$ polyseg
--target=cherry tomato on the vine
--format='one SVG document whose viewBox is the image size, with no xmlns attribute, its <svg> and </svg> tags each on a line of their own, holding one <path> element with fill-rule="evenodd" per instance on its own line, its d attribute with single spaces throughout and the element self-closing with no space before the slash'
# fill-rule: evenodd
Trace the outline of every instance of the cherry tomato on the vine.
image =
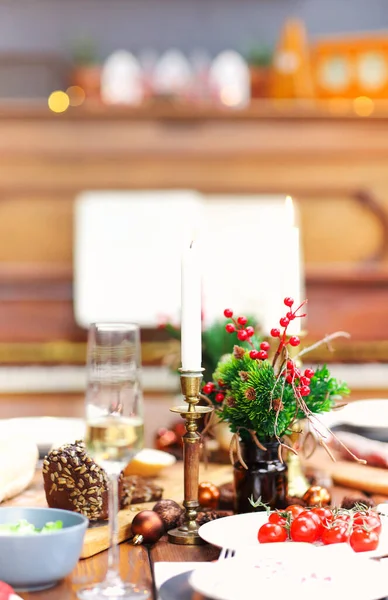
<svg viewBox="0 0 388 600">
<path fill-rule="evenodd" d="M 355 552 L 359 552 L 372 551 L 378 547 L 379 539 L 378 533 L 374 530 L 368 530 L 364 528 L 360 527 L 356 527 L 351 534 L 349 541 L 352 548 Z"/>
<path fill-rule="evenodd" d="M 301 517 L 306 516 L 310 518 L 315 522 L 318 532 L 318 540 L 321 536 L 324 528 L 324 526 L 320 518 L 315 512 L 308 510 L 303 512 L 298 516 Z"/>
<path fill-rule="evenodd" d="M 372 530 L 379 534 L 381 532 L 382 526 L 380 518 L 376 513 L 357 512 L 355 513 L 353 522 L 355 527 L 358 526 L 364 527 L 365 529 Z"/>
<path fill-rule="evenodd" d="M 301 514 L 292 521 L 290 529 L 290 533 L 292 541 L 300 542 L 304 542 L 313 543 L 317 541 L 321 535 L 319 530 L 322 525 L 320 522 L 319 526 L 310 514 Z"/>
<path fill-rule="evenodd" d="M 299 505 L 289 505 L 284 511 L 290 513 L 293 519 L 300 515 L 301 513 L 305 511 L 305 508 Z"/>
<path fill-rule="evenodd" d="M 349 513 L 342 513 L 344 514 L 340 514 L 334 517 L 333 522 L 337 524 L 338 523 L 346 523 L 344 524 L 350 523 L 352 517 L 351 516 Z"/>
<path fill-rule="evenodd" d="M 339 543 L 344 543 L 348 541 L 349 537 L 348 525 L 342 521 L 338 523 L 334 523 L 330 528 L 325 528 L 322 534 L 322 542 L 326 545 L 334 544 Z"/>
<path fill-rule="evenodd" d="M 272 512 L 269 516 L 268 521 L 269 523 L 276 524 L 282 526 L 283 526 L 287 523 L 287 519 L 278 512 Z"/>
<path fill-rule="evenodd" d="M 290 540 L 294 542 L 303 542 L 313 544 L 320 541 L 325 545 L 344 543 L 348 543 L 355 552 L 366 552 L 375 550 L 379 543 L 379 535 L 382 529 L 382 523 L 379 514 L 372 509 L 360 507 L 352 510 L 338 509 L 331 509 L 327 507 L 321 507 L 305 508 L 296 504 L 291 504 L 284 510 L 277 510 L 269 513 L 267 522 L 260 527 L 257 536 L 260 543 L 283 542 Z"/>
<path fill-rule="evenodd" d="M 258 534 L 258 541 L 261 543 L 266 543 L 283 542 L 287 540 L 287 533 L 285 529 L 281 526 L 277 524 L 271 523 L 266 523 L 260 527 Z"/>
<path fill-rule="evenodd" d="M 333 520 L 333 515 L 331 510 L 327 507 L 315 507 L 311 509 L 311 513 L 318 515 L 324 527 L 327 527 Z"/>
</svg>

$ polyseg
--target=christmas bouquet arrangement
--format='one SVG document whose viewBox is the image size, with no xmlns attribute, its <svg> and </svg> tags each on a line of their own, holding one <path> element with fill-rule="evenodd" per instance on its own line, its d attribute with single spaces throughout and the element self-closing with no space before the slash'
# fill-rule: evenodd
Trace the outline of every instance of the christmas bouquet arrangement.
<svg viewBox="0 0 388 600">
<path fill-rule="evenodd" d="M 318 426 L 316 415 L 344 406 L 343 397 L 349 393 L 347 385 L 334 378 L 325 364 L 315 369 L 301 368 L 301 358 L 310 350 L 339 336 L 348 336 L 343 332 L 336 332 L 310 347 L 299 351 L 300 339 L 295 335 L 288 335 L 288 329 L 291 322 L 305 316 L 304 309 L 306 301 L 295 309 L 293 298 L 286 297 L 284 301 L 285 313 L 279 320 L 280 327 L 275 327 L 270 331 L 273 344 L 256 338 L 254 327 L 249 324 L 245 316 L 235 317 L 231 309 L 225 309 L 224 314 L 228 321 L 225 326 L 226 332 L 235 337 L 235 344 L 232 352 L 220 357 L 212 379 L 203 385 L 202 391 L 208 402 L 212 404 L 219 419 L 227 423 L 233 435 L 230 447 L 231 459 L 233 463 L 236 454 L 241 479 L 243 470 L 248 471 L 263 460 L 270 461 L 274 470 L 280 473 L 285 469 L 282 458 L 283 450 L 296 452 L 289 438 L 295 425 L 304 420 L 316 440 L 330 453 L 330 449 L 320 432 L 322 428 Z M 274 478 L 273 483 L 275 497 L 279 490 L 279 479 Z M 261 489 L 251 490 L 257 498 Z M 278 464 L 273 452 L 277 453 Z M 242 347 L 242 342 L 249 347 Z M 249 496 L 247 488 L 244 493 Z"/>
</svg>

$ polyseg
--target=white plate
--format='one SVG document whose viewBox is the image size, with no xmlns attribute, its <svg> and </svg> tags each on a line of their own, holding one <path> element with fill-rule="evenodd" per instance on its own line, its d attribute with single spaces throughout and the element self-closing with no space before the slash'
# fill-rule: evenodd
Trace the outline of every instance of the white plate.
<svg viewBox="0 0 388 600">
<path fill-rule="evenodd" d="M 199 535 L 207 542 L 221 548 L 229 548 L 234 549 L 248 547 L 252 546 L 257 547 L 259 544 L 257 537 L 258 530 L 268 519 L 266 512 L 249 513 L 227 517 L 208 522 L 199 528 Z"/>
<path fill-rule="evenodd" d="M 216 600 L 240 600 L 244 599 L 283 600 L 287 591 L 289 596 L 301 600 L 328 600 L 343 600 L 348 597 L 354 600 L 377 600 L 388 595 L 388 579 L 386 575 L 386 566 L 382 563 L 366 560 L 355 554 L 344 552 L 340 560 L 329 559 L 329 553 L 324 559 L 316 560 L 315 556 L 296 557 L 288 556 L 266 558 L 262 556 L 257 558 L 244 556 L 222 561 L 196 569 L 189 577 L 189 583 L 197 592 Z"/>
<path fill-rule="evenodd" d="M 221 548 L 228 548 L 238 550 L 250 549 L 251 550 L 265 547 L 267 548 L 274 547 L 266 552 L 273 552 L 275 547 L 280 547 L 279 552 L 288 554 L 295 551 L 301 552 L 303 547 L 308 546 L 309 551 L 323 548 L 323 546 L 308 544 L 303 544 L 290 541 L 284 543 L 274 544 L 260 544 L 257 538 L 259 528 L 268 520 L 267 514 L 264 510 L 263 512 L 251 513 L 236 515 L 215 520 L 202 525 L 199 529 L 199 534 L 205 541 Z M 363 557 L 381 556 L 379 555 L 388 554 L 388 504 L 382 504 L 377 507 L 379 512 L 383 514 L 382 519 L 382 530 L 379 539 L 379 546 L 375 551 L 362 553 Z M 327 552 L 333 552 L 336 545 L 332 545 L 324 547 Z M 343 546 L 348 547 L 345 543 Z"/>
<path fill-rule="evenodd" d="M 57 447 L 66 443 L 70 443 L 83 438 L 85 431 L 85 423 L 83 419 L 54 417 L 27 417 L 23 418 L 0 419 L 0 436 L 4 432 L 13 432 L 18 436 L 27 437 L 33 440 L 38 447 L 40 458 L 48 453 L 53 446 Z"/>
</svg>

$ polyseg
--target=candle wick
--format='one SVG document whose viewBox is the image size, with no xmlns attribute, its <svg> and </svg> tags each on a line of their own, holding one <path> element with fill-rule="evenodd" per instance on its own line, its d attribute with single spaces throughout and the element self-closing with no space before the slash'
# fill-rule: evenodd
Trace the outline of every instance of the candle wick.
<svg viewBox="0 0 388 600">
<path fill-rule="evenodd" d="M 194 241 L 193 239 L 190 244 L 190 249 L 193 247 Z"/>
</svg>

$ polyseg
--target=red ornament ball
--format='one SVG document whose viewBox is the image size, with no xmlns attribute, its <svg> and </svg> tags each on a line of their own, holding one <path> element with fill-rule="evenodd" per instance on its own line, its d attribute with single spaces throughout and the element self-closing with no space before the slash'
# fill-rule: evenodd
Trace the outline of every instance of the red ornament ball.
<svg viewBox="0 0 388 600">
<path fill-rule="evenodd" d="M 286 313 L 286 316 L 290 321 L 295 319 L 296 317 L 293 312 L 290 311 Z"/>
<path fill-rule="evenodd" d="M 243 326 L 246 325 L 247 321 L 248 321 L 247 317 L 243 316 L 239 316 L 237 320 L 238 323 Z"/>
<path fill-rule="evenodd" d="M 291 360 L 287 360 L 287 367 L 288 369 L 293 371 L 295 369 L 295 365 L 293 361 Z"/>
<path fill-rule="evenodd" d="M 260 360 L 264 360 L 268 358 L 268 355 L 266 351 L 262 350 L 261 349 L 258 353 L 258 357 Z"/>
<path fill-rule="evenodd" d="M 280 330 L 277 328 L 272 328 L 270 332 L 271 336 L 276 338 L 280 336 Z"/>
<path fill-rule="evenodd" d="M 133 540 L 134 545 L 143 543 L 148 544 L 152 544 L 158 541 L 164 532 L 164 524 L 162 518 L 157 513 L 152 510 L 142 510 L 134 518 L 132 522 L 131 528 L 134 535 Z"/>
<path fill-rule="evenodd" d="M 214 388 L 214 383 L 213 385 L 210 383 L 206 383 L 203 387 L 202 389 L 203 393 L 207 395 L 208 394 L 212 393 L 212 392 Z"/>
<path fill-rule="evenodd" d="M 246 329 L 245 329 L 248 335 L 248 337 L 252 337 L 253 336 L 255 332 L 254 333 L 254 328 L 251 326 L 247 326 Z"/>
<path fill-rule="evenodd" d="M 291 336 L 289 340 L 290 345 L 294 347 L 298 346 L 300 344 L 300 340 L 299 337 L 295 336 Z"/>
<path fill-rule="evenodd" d="M 259 356 L 259 352 L 256 350 L 251 350 L 249 354 L 250 358 L 254 360 L 258 358 Z"/>
<path fill-rule="evenodd" d="M 260 348 L 261 350 L 268 351 L 270 349 L 270 345 L 267 341 L 263 341 L 262 343 L 261 341 Z"/>
<path fill-rule="evenodd" d="M 289 307 L 291 307 L 294 303 L 294 299 L 290 297 L 286 297 L 284 300 L 284 304 Z"/>
<path fill-rule="evenodd" d="M 310 382 L 310 379 L 307 377 L 304 376 L 300 377 L 300 384 L 304 386 L 309 386 Z"/>
<path fill-rule="evenodd" d="M 172 430 L 165 428 L 160 428 L 156 435 L 155 442 L 155 446 L 157 450 L 167 451 L 171 446 L 176 446 L 179 442 L 177 434 Z"/>
<path fill-rule="evenodd" d="M 289 319 L 286 317 L 282 317 L 279 322 L 282 327 L 287 327 L 289 323 Z"/>
<path fill-rule="evenodd" d="M 184 436 L 187 430 L 186 431 L 186 426 L 184 422 L 178 421 L 173 425 L 173 430 L 179 438 L 180 442 L 182 442 L 181 438 Z"/>
<path fill-rule="evenodd" d="M 286 382 L 290 384 L 292 384 L 294 380 L 294 375 L 292 374 L 288 374 L 286 377 Z"/>
<path fill-rule="evenodd" d="M 227 318 L 231 318 L 233 315 L 233 311 L 230 309 L 228 308 L 224 310 L 224 316 Z"/>
<path fill-rule="evenodd" d="M 219 393 L 216 394 L 215 399 L 216 402 L 219 403 L 223 402 L 224 398 L 224 394 L 223 394 L 219 392 Z"/>
<path fill-rule="evenodd" d="M 245 329 L 242 329 L 238 331 L 237 336 L 240 341 L 244 341 L 248 339 L 248 334 Z"/>
<path fill-rule="evenodd" d="M 230 323 L 228 323 L 227 325 L 226 323 L 225 329 L 228 333 L 232 333 L 235 332 L 236 329 L 234 324 Z"/>
</svg>

